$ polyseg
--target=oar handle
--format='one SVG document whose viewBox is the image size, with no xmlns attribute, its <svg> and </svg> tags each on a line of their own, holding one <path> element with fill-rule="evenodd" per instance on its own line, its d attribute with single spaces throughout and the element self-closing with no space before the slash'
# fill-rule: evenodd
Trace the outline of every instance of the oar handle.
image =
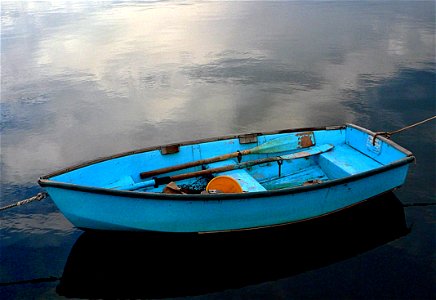
<svg viewBox="0 0 436 300">
<path fill-rule="evenodd" d="M 264 159 L 262 159 L 262 162 L 252 161 L 247 162 L 235 165 L 230 165 L 209 169 L 182 174 L 171 176 L 161 177 L 157 177 L 153 179 L 124 186 L 116 188 L 122 190 L 135 190 L 147 187 L 153 186 L 157 186 L 168 183 L 172 181 L 177 181 L 191 178 L 196 177 L 207 175 L 214 173 L 218 173 L 236 169 L 239 169 L 264 162 Z"/>
</svg>

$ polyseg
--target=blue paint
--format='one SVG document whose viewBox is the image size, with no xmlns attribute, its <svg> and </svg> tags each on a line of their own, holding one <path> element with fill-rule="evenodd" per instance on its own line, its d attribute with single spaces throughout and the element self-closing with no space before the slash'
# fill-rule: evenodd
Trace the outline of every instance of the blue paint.
<svg viewBox="0 0 436 300">
<path fill-rule="evenodd" d="M 288 155 L 281 148 L 280 157 L 285 159 L 280 167 L 275 161 L 250 168 L 224 172 L 240 180 L 246 193 L 238 194 L 196 195 L 168 195 L 161 193 L 163 188 L 148 187 L 150 180 L 140 181 L 138 176 L 148 161 L 148 170 L 197 159 L 197 152 L 204 158 L 233 152 L 245 148 L 253 148 L 253 145 L 239 144 L 238 139 L 223 140 L 183 145 L 178 153 L 162 155 L 159 150 L 146 151 L 101 161 L 40 181 L 61 211 L 75 226 L 86 229 L 115 230 L 140 230 L 174 232 L 202 232 L 234 230 L 270 226 L 305 220 L 317 217 L 346 208 L 366 199 L 401 186 L 405 181 L 409 162 L 413 160 L 410 152 L 383 138 L 378 139 L 377 151 L 366 141 L 371 140 L 373 133 L 353 125 L 342 128 L 328 130 L 322 129 L 315 131 L 317 145 L 298 152 L 294 149 L 288 149 Z M 257 144 L 279 137 L 297 137 L 299 132 L 261 136 Z M 143 191 L 121 191 L 118 185 L 144 186 Z M 244 157 L 242 162 L 268 157 L 274 154 L 255 154 Z M 213 169 L 219 165 L 238 164 L 234 159 L 206 166 Z M 188 184 L 198 179 L 194 178 L 177 182 Z M 320 141 L 333 143 L 321 145 Z M 185 169 L 173 173 L 187 172 Z M 201 166 L 190 169 L 199 170 Z"/>
</svg>

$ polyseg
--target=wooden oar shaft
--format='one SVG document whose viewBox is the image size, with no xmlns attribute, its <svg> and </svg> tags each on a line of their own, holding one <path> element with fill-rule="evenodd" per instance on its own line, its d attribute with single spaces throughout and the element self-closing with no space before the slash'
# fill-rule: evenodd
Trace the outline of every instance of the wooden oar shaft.
<svg viewBox="0 0 436 300">
<path fill-rule="evenodd" d="M 247 168 L 252 166 L 275 161 L 289 160 L 306 157 L 328 151 L 334 147 L 330 146 L 323 149 L 312 151 L 303 151 L 292 154 L 280 156 L 270 157 L 249 161 L 233 165 L 230 165 L 214 168 L 193 172 L 178 175 L 170 176 L 171 181 L 175 181 L 180 180 L 187 179 L 200 176 L 208 175 L 214 173 L 218 173 L 232 170 L 241 169 Z"/>
<path fill-rule="evenodd" d="M 179 165 L 173 166 L 147 171 L 140 173 L 140 178 L 143 179 L 155 176 L 162 174 L 197 166 L 225 160 L 249 154 L 264 154 L 284 152 L 293 149 L 306 148 L 314 145 L 314 141 L 313 132 L 304 132 L 294 135 L 287 135 L 270 140 L 262 144 L 250 149 L 235 152 L 214 157 L 181 164 Z"/>
<path fill-rule="evenodd" d="M 174 181 L 182 180 L 200 176 L 210 175 L 210 174 L 223 172 L 233 170 L 247 168 L 252 166 L 275 161 L 289 160 L 307 157 L 329 151 L 334 147 L 326 143 L 325 145 L 309 150 L 281 156 L 271 157 L 249 161 L 241 163 L 234 165 L 230 165 L 193 172 L 171 176 L 165 177 L 157 178 L 143 182 L 136 183 L 135 185 L 126 186 L 118 189 L 123 189 L 134 190 L 146 187 L 155 185 L 156 186 Z"/>
<path fill-rule="evenodd" d="M 171 176 L 156 178 L 150 181 L 154 183 L 157 186 L 162 184 L 166 184 L 172 181 L 178 181 L 191 178 L 208 175 L 215 173 L 218 173 L 228 171 L 245 168 L 260 164 L 269 162 L 283 160 L 279 157 L 272 157 L 268 158 L 265 158 L 246 162 L 233 165 L 229 165 L 198 171 L 192 172 Z M 143 185 L 138 186 L 138 188 L 142 188 Z"/>
<path fill-rule="evenodd" d="M 174 166 L 167 167 L 145 172 L 140 173 L 140 176 L 142 179 L 162 174 L 176 171 L 188 168 L 206 164 L 222 161 L 240 156 L 241 155 L 246 155 L 251 153 L 251 150 L 243 150 L 243 151 L 231 153 L 206 159 L 199 160 L 178 165 Z"/>
</svg>

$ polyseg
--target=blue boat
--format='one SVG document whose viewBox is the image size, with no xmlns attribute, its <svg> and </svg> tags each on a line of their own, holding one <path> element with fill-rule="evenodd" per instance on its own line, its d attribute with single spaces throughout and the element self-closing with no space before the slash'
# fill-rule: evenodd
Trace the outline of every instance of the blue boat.
<svg viewBox="0 0 436 300">
<path fill-rule="evenodd" d="M 81 164 L 41 177 L 38 182 L 47 192 L 65 217 L 78 228 L 96 230 L 179 232 L 196 232 L 201 233 L 243 230 L 276 226 L 318 218 L 350 207 L 377 195 L 396 189 L 405 183 L 409 165 L 414 159 L 412 153 L 393 142 L 368 130 L 352 124 L 319 128 L 290 129 L 264 133 L 254 133 L 172 144 L 127 152 Z"/>
</svg>

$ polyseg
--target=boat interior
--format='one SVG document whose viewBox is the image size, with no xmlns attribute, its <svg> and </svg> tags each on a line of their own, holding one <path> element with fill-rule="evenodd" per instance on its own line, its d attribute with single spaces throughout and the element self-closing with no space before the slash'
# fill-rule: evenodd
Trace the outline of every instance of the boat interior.
<svg viewBox="0 0 436 300">
<path fill-rule="evenodd" d="M 255 148 L 276 141 L 280 143 L 285 139 L 289 142 L 276 148 L 277 152 L 270 149 L 263 153 L 253 153 L 158 175 L 157 177 L 170 176 L 230 166 L 235 166 L 233 170 L 223 171 L 181 180 L 171 184 L 170 193 L 204 193 L 211 179 L 221 176 L 225 176 L 237 181 L 243 192 L 258 192 L 312 185 L 361 173 L 384 166 L 407 156 L 407 151 L 394 144 L 378 138 L 373 142 L 373 133 L 353 125 L 339 127 L 319 129 L 320 130 L 284 131 L 268 134 L 253 134 L 176 144 L 127 153 L 93 162 L 56 174 L 47 179 L 55 181 L 93 187 L 155 193 L 168 192 L 168 184 L 143 186 L 146 181 L 154 181 L 153 177 L 141 178 L 140 174 L 144 172 L 204 159 Z M 241 164 L 270 158 L 271 160 L 239 168 Z M 222 191 L 209 189 L 206 193 L 213 193 Z"/>
</svg>

